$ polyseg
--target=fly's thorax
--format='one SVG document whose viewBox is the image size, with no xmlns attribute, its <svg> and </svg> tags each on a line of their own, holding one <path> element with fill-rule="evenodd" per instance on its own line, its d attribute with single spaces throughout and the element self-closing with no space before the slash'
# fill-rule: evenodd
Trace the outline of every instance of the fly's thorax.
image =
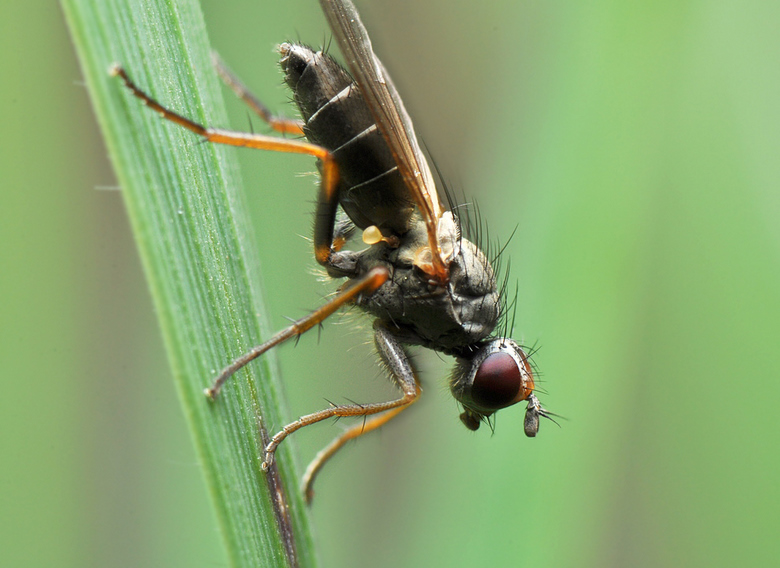
<svg viewBox="0 0 780 568">
<path fill-rule="evenodd" d="M 372 295 L 360 299 L 357 304 L 395 329 L 404 342 L 418 344 L 447 353 L 458 352 L 485 339 L 493 332 L 500 315 L 500 301 L 492 268 L 482 252 L 470 241 L 460 238 L 449 261 L 450 280 L 443 286 L 432 283 L 429 276 L 415 264 L 421 248 L 428 246 L 424 227 L 417 225 L 403 237 L 400 246 L 394 249 L 383 243 L 371 247 L 362 253 L 358 262 L 360 274 L 365 273 L 375 266 L 382 265 L 390 270 L 391 278 Z"/>
</svg>

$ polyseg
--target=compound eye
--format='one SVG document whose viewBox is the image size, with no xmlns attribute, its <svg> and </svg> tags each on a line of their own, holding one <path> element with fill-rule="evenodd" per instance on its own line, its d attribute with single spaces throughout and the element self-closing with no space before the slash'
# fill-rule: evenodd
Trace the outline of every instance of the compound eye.
<svg viewBox="0 0 780 568">
<path fill-rule="evenodd" d="M 481 364 L 475 375 L 471 388 L 471 397 L 475 404 L 486 410 L 497 410 L 513 404 L 519 400 L 518 395 L 524 383 L 523 373 L 514 358 L 505 352 L 497 352 L 489 355 Z"/>
</svg>

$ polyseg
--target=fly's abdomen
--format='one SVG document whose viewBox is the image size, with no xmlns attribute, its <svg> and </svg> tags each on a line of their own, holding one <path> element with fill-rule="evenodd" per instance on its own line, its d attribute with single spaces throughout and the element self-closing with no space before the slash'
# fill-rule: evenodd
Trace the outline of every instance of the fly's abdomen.
<svg viewBox="0 0 780 568">
<path fill-rule="evenodd" d="M 305 123 L 304 132 L 309 141 L 325 148 L 332 153 L 339 168 L 339 186 L 341 207 L 360 229 L 375 225 L 398 235 L 404 234 L 409 228 L 410 219 L 414 211 L 414 203 L 398 171 L 392 154 L 376 124 L 366 103 L 348 72 L 327 54 L 299 44 L 284 44 L 279 48 L 282 55 L 281 65 Z"/>
</svg>

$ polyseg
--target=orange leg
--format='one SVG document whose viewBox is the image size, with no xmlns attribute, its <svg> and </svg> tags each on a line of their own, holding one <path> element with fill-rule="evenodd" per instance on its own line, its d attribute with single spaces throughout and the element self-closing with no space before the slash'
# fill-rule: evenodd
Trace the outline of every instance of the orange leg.
<svg viewBox="0 0 780 568">
<path fill-rule="evenodd" d="M 368 433 L 382 426 L 408 407 L 415 400 L 411 400 L 406 404 L 388 411 L 378 416 L 373 417 L 365 422 L 351 427 L 336 438 L 327 446 L 317 454 L 307 468 L 302 480 L 302 490 L 307 504 L 311 504 L 314 495 L 313 484 L 318 474 L 333 455 L 351 440 Z M 419 386 L 417 395 L 419 396 Z"/>
<path fill-rule="evenodd" d="M 212 52 L 212 60 L 217 73 L 226 85 L 258 115 L 263 120 L 274 130 L 281 133 L 303 135 L 303 122 L 299 120 L 291 119 L 274 115 L 270 111 L 258 98 L 254 96 L 238 77 L 229 69 L 216 52 Z"/>
<path fill-rule="evenodd" d="M 353 301 L 361 294 L 371 294 L 389 279 L 389 271 L 383 267 L 375 267 L 361 278 L 349 283 L 348 287 L 342 290 L 331 300 L 307 316 L 296 321 L 290 326 L 284 329 L 262 344 L 255 347 L 235 360 L 222 371 L 216 379 L 211 387 L 205 390 L 205 394 L 212 399 L 216 398 L 225 382 L 237 371 L 272 348 L 291 338 L 299 336 L 323 321 L 344 305 Z"/>
<path fill-rule="evenodd" d="M 338 437 L 319 453 L 308 467 L 303 479 L 303 489 L 306 500 L 309 504 L 313 497 L 313 484 L 317 475 L 327 461 L 350 440 L 376 429 L 385 424 L 418 399 L 421 393 L 413 368 L 400 342 L 385 326 L 377 321 L 374 326 L 375 334 L 375 344 L 382 360 L 386 366 L 391 378 L 401 390 L 403 394 L 400 398 L 382 403 L 335 405 L 323 410 L 302 417 L 286 426 L 274 436 L 265 449 L 265 458 L 262 466 L 265 471 L 273 462 L 275 452 L 280 443 L 288 436 L 299 429 L 332 417 L 367 416 L 384 413 L 349 429 Z"/>
<path fill-rule="evenodd" d="M 300 140 L 289 140 L 260 134 L 248 133 L 206 127 L 166 108 L 134 84 L 120 65 L 114 64 L 109 71 L 111 75 L 120 77 L 128 89 L 148 107 L 157 112 L 163 118 L 189 130 L 210 142 L 240 147 L 309 155 L 318 158 L 321 163 L 321 182 L 315 219 L 314 240 L 316 260 L 325 267 L 332 266 L 334 226 L 338 204 L 338 168 L 330 152 L 323 147 Z"/>
</svg>

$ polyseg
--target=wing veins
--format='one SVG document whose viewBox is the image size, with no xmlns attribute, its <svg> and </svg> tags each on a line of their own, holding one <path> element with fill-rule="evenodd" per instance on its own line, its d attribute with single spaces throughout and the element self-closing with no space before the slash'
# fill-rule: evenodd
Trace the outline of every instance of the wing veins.
<svg viewBox="0 0 780 568">
<path fill-rule="evenodd" d="M 377 124 L 395 159 L 399 172 L 414 198 L 426 227 L 435 277 L 442 283 L 447 281 L 448 270 L 444 263 L 438 235 L 438 222 L 443 212 L 441 204 L 429 165 L 421 151 L 411 120 L 395 87 L 385 68 L 373 52 L 371 41 L 355 7 L 350 0 L 319 0 L 322 8 L 348 66 Z"/>
</svg>

